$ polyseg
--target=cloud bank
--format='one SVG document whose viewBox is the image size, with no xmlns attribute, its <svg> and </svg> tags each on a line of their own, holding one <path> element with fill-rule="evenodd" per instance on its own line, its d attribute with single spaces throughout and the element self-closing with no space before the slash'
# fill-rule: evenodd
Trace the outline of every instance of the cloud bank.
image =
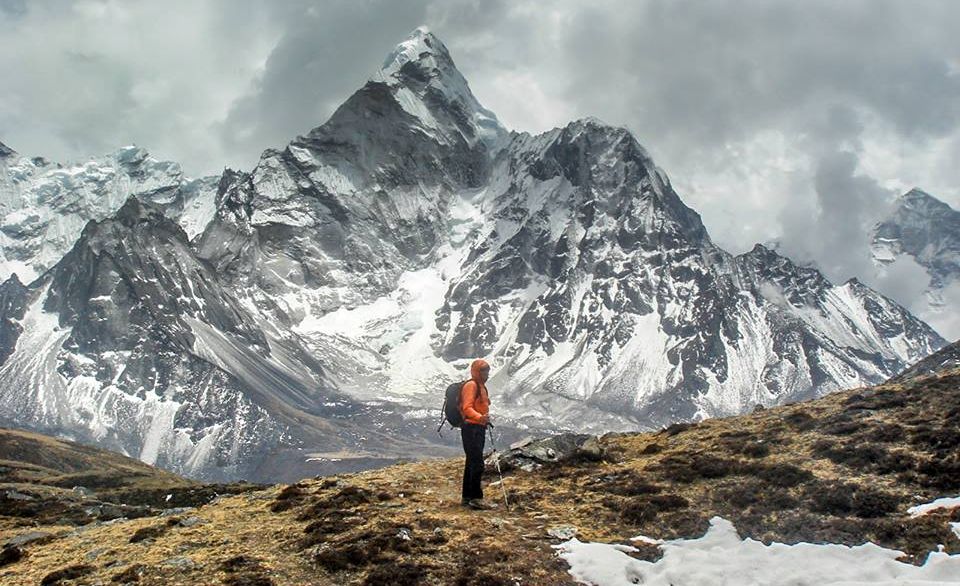
<svg viewBox="0 0 960 586">
<path fill-rule="evenodd" d="M 383 57 L 416 26 L 425 22 L 444 40 L 481 102 L 513 130 L 540 132 L 589 114 L 630 129 L 670 175 L 681 196 L 701 214 L 715 241 L 735 253 L 750 249 L 755 242 L 775 243 L 796 260 L 815 263 L 834 281 L 872 272 L 865 250 L 866 232 L 896 195 L 915 185 L 960 208 L 960 40 L 952 24 L 960 21 L 960 2 L 894 0 L 693 2 L 688 0 L 558 1 L 401 0 L 256 2 L 252 0 L 168 1 L 0 1 L 0 140 L 20 152 L 61 160 L 82 159 L 132 142 L 179 163 L 192 175 L 218 173 L 224 166 L 252 169 L 263 149 L 282 145 L 319 124 L 375 71 Z M 888 287 L 885 291 L 909 307 L 918 301 L 916 287 Z"/>
</svg>

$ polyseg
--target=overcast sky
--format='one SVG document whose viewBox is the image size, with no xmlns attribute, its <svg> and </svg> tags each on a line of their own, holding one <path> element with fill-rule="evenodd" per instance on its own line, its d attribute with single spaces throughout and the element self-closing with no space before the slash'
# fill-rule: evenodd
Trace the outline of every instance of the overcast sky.
<svg viewBox="0 0 960 586">
<path fill-rule="evenodd" d="M 666 171 L 683 199 L 701 214 L 714 240 L 736 254 L 759 242 L 776 242 L 798 261 L 814 261 L 836 282 L 858 275 L 909 305 L 919 303 L 922 276 L 908 263 L 885 277 L 865 277 L 873 270 L 864 252 L 867 231 L 895 196 L 916 185 L 960 209 L 960 2 L 858 0 L 670 1 L 380 0 L 255 2 L 250 0 L 76 1 L 0 0 L 0 140 L 21 153 L 65 161 L 106 153 L 133 142 L 161 157 L 180 162 L 190 175 L 218 173 L 225 166 L 250 170 L 264 148 L 280 146 L 320 123 L 376 70 L 386 54 L 414 28 L 424 23 L 443 40 L 480 101 L 510 129 L 540 132 L 587 115 L 629 128 Z"/>
</svg>

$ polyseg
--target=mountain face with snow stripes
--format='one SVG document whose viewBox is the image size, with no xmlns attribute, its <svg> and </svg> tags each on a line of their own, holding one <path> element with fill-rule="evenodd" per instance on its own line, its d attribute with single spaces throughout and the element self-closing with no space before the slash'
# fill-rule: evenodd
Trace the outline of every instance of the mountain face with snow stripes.
<svg viewBox="0 0 960 586">
<path fill-rule="evenodd" d="M 836 287 L 815 270 L 795 266 L 790 260 L 760 246 L 735 258 L 712 243 L 698 215 L 683 204 L 662 172 L 628 132 L 587 119 L 538 137 L 518 136 L 501 154 L 491 175 L 498 181 L 485 191 L 480 207 L 493 210 L 494 224 L 480 230 L 436 320 L 444 358 L 451 360 L 493 354 L 499 367 L 494 382 L 516 413 L 584 426 L 583 409 L 624 415 L 633 425 L 659 425 L 673 420 L 730 414 L 755 404 L 769 405 L 865 383 L 920 358 L 943 343 L 937 335 L 899 306 L 854 280 Z"/>
<path fill-rule="evenodd" d="M 478 356 L 491 362 L 494 411 L 505 427 L 598 430 L 646 428 L 817 396 L 840 388 L 881 381 L 945 344 L 935 332 L 900 306 L 855 280 L 840 285 L 761 246 L 735 257 L 713 244 L 697 213 L 683 203 L 667 177 L 628 131 L 588 118 L 539 135 L 507 131 L 475 98 L 441 41 L 421 27 L 389 55 L 382 67 L 323 124 L 279 149 L 266 150 L 253 171 L 225 171 L 212 191 L 192 189 L 179 172 L 150 179 L 100 182 L 123 199 L 73 217 L 44 198 L 50 165 L 3 159 L 2 198 L 43 210 L 39 227 L 2 252 L 35 272 L 0 285 L 0 418 L 31 428 L 73 434 L 191 476 L 218 478 L 265 476 L 264 461 L 296 450 L 403 458 L 444 449 L 429 432 L 440 392 Z M 56 223 L 85 223 L 66 249 L 49 237 Z M 85 192 L 60 187 L 60 197 L 84 202 Z M 73 181 L 91 183 L 84 167 Z M 110 177 L 123 177 L 126 168 L 118 164 Z"/>
</svg>

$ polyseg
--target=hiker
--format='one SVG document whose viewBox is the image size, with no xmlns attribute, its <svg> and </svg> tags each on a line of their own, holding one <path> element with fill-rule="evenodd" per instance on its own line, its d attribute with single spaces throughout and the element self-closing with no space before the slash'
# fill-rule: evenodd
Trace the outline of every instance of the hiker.
<svg viewBox="0 0 960 586">
<path fill-rule="evenodd" d="M 486 428 L 489 424 L 489 396 L 485 384 L 489 376 L 490 367 L 483 359 L 473 360 L 470 369 L 471 379 L 463 384 L 460 394 L 460 410 L 463 420 L 461 427 L 461 434 L 465 458 L 465 462 L 462 489 L 462 505 L 477 509 L 491 509 L 496 506 L 483 500 L 483 492 L 481 486 L 481 479 L 484 468 L 483 452 L 485 443 Z"/>
</svg>

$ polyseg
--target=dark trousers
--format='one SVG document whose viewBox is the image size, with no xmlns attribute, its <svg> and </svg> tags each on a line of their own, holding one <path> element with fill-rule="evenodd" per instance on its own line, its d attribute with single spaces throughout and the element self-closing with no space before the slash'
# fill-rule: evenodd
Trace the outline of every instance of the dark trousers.
<svg viewBox="0 0 960 586">
<path fill-rule="evenodd" d="M 464 422 L 461 427 L 461 434 L 464 452 L 466 457 L 464 469 L 462 489 L 462 498 L 467 500 L 474 499 L 482 499 L 481 477 L 484 470 L 483 451 L 485 443 L 485 436 L 486 426 Z"/>
</svg>

